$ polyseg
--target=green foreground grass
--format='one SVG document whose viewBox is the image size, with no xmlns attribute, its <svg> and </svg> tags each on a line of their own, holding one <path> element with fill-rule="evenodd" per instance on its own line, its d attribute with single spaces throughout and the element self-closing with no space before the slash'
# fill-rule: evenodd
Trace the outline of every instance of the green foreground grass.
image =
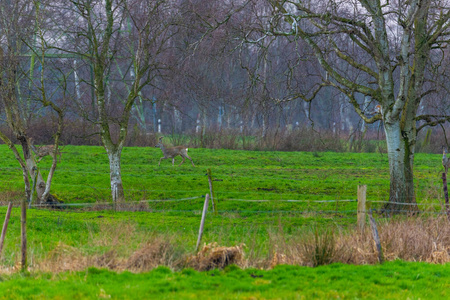
<svg viewBox="0 0 450 300">
<path fill-rule="evenodd" d="M 278 266 L 272 270 L 265 271 L 254 269 L 242 270 L 231 265 L 224 270 L 214 270 L 206 272 L 199 272 L 189 269 L 174 273 L 169 268 L 161 267 L 146 273 L 136 274 L 126 272 L 118 273 L 91 268 L 84 272 L 52 274 L 38 274 L 27 276 L 17 274 L 12 276 L 1 276 L 0 299 L 97 299 L 101 298 L 124 299 L 448 299 L 450 295 L 450 265 L 433 265 L 422 263 L 408 263 L 397 261 L 379 265 L 356 266 L 336 264 L 314 268 L 290 266 Z"/>
</svg>

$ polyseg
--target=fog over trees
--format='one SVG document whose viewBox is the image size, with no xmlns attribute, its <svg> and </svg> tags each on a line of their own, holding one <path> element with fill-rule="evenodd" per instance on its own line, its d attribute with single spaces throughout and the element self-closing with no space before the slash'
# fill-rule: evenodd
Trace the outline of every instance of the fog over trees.
<svg viewBox="0 0 450 300">
<path fill-rule="evenodd" d="M 38 201 L 47 201 L 50 194 L 52 171 L 45 181 L 39 174 L 32 152 L 31 137 L 39 144 L 72 144 L 103 145 L 110 161 L 111 195 L 117 203 L 124 199 L 120 168 L 122 147 L 129 145 L 155 145 L 158 134 L 170 135 L 183 141 L 179 134 L 197 136 L 197 147 L 228 147 L 217 137 L 240 136 L 244 144 L 249 135 L 261 142 L 260 149 L 309 150 L 298 146 L 316 134 L 326 150 L 370 151 L 359 142 L 365 139 L 385 139 L 391 174 L 391 202 L 414 203 L 414 156 L 421 144 L 421 138 L 431 127 L 443 137 L 449 120 L 447 39 L 449 32 L 450 2 L 425 0 L 398 1 L 330 0 L 240 0 L 236 1 L 158 0 L 8 0 L 0 2 L 0 138 L 15 154 L 22 168 L 28 199 L 31 192 L 30 180 L 36 183 Z M 325 144 L 328 137 L 348 142 L 349 147 L 336 150 L 336 142 Z M 56 169 L 57 161 L 54 155 L 52 169 Z"/>
</svg>

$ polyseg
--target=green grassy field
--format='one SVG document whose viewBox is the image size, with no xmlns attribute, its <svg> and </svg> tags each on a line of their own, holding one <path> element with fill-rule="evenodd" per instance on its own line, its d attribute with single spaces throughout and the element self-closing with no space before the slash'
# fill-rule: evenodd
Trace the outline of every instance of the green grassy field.
<svg viewBox="0 0 450 300">
<path fill-rule="evenodd" d="M 270 152 L 202 149 L 190 149 L 189 153 L 197 165 L 194 169 L 188 162 L 180 167 L 172 167 L 169 160 L 163 160 L 160 168 L 157 164 L 162 153 L 159 148 L 130 147 L 124 149 L 122 157 L 122 174 L 127 201 L 177 199 L 204 196 L 208 191 L 208 181 L 205 175 L 208 168 L 212 170 L 215 191 L 219 200 L 223 200 L 222 209 L 242 208 L 235 202 L 227 206 L 229 199 L 259 200 L 333 200 L 356 199 L 357 185 L 365 183 L 368 187 L 368 200 L 387 200 L 389 188 L 388 158 L 386 154 L 372 153 L 348 153 Z M 63 158 L 56 171 L 51 191 L 66 203 L 110 202 L 109 164 L 103 147 L 81 146 L 66 146 L 63 150 Z M 417 198 L 419 202 L 435 201 L 439 191 L 441 168 L 440 155 L 424 154 L 416 154 L 415 179 Z M 21 172 L 12 154 L 5 145 L 0 145 L 0 152 L 3 158 L 0 164 L 0 196 L 9 191 L 12 195 L 23 192 L 23 182 Z M 52 160 L 47 155 L 39 165 L 44 178 Z M 191 202 L 187 207 L 193 207 Z"/>
<path fill-rule="evenodd" d="M 200 149 L 190 149 L 189 153 L 196 165 L 195 169 L 188 163 L 174 168 L 168 160 L 157 166 L 162 151 L 156 148 L 125 148 L 122 158 L 122 172 L 127 203 L 142 211 L 120 211 L 104 210 L 100 203 L 110 203 L 109 166 L 104 150 L 100 147 L 66 146 L 52 184 L 52 192 L 66 204 L 74 205 L 60 210 L 28 209 L 28 258 L 31 276 L 10 275 L 20 258 L 20 220 L 18 207 L 13 211 L 1 260 L 0 298 L 11 299 L 48 298 L 68 299 L 109 297 L 123 299 L 135 299 L 151 295 L 164 299 L 187 298 L 248 299 L 252 297 L 269 299 L 316 298 L 445 298 L 447 284 L 444 280 L 447 266 L 395 262 L 380 266 L 360 266 L 334 265 L 317 268 L 293 267 L 279 267 L 271 271 L 251 269 L 241 270 L 232 267 L 224 271 L 197 272 L 190 269 L 173 273 L 164 268 L 140 274 L 120 273 L 85 268 L 90 265 L 110 268 L 109 263 L 124 264 L 148 244 L 159 245 L 158 251 L 168 256 L 160 263 L 181 271 L 176 261 L 194 253 L 204 196 L 209 191 L 206 169 L 211 168 L 219 214 L 208 213 L 203 242 L 227 246 L 245 244 L 245 255 L 252 265 L 266 269 L 274 252 L 295 248 L 304 233 L 317 229 L 330 228 L 340 233 L 354 230 L 356 222 L 356 193 L 358 185 L 366 184 L 368 201 L 383 201 L 388 199 L 389 179 L 387 155 L 378 153 L 357 154 L 350 153 L 265 152 Z M 417 199 L 422 210 L 432 214 L 441 211 L 441 155 L 416 154 L 415 179 Z M 0 199 L 3 203 L 22 200 L 24 189 L 20 170 L 12 154 L 4 145 L 0 145 L 0 152 L 3 158 L 0 164 Z M 39 165 L 45 177 L 51 159 L 46 156 Z M 95 212 L 84 203 L 97 204 Z M 0 216 L 5 215 L 6 207 L 0 208 Z"/>
<path fill-rule="evenodd" d="M 222 271 L 216 270 L 205 272 L 199 272 L 189 269 L 174 273 L 168 268 L 160 267 L 148 273 L 134 274 L 127 272 L 118 274 L 113 272 L 91 268 L 83 272 L 71 273 L 33 275 L 28 277 L 19 275 L 9 276 L 1 276 L 0 299 L 99 299 L 103 298 L 120 299 L 447 299 L 450 295 L 450 265 L 432 265 L 421 263 L 406 263 L 398 261 L 375 266 L 355 266 L 336 264 L 314 268 L 290 266 L 279 266 L 272 270 L 266 271 L 251 269 L 244 270 L 231 266 Z"/>
</svg>

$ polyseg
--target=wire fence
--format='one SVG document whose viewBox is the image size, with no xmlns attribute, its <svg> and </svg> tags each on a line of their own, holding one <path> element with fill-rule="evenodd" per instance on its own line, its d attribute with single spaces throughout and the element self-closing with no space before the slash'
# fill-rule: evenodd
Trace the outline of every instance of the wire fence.
<svg viewBox="0 0 450 300">
<path fill-rule="evenodd" d="M 217 213 L 222 215 L 230 213 L 239 214 L 264 214 L 307 215 L 331 215 L 342 214 L 354 219 L 359 211 L 356 206 L 358 199 L 324 200 L 295 200 L 291 199 L 283 200 L 251 199 L 224 199 L 219 201 Z M 143 211 L 157 213 L 189 213 L 198 214 L 201 210 L 201 205 L 190 209 L 186 208 L 182 209 L 170 206 L 175 203 L 189 202 L 191 205 L 194 199 L 199 204 L 203 204 L 204 195 L 198 196 L 175 199 L 156 199 L 133 201 L 128 201 L 123 203 L 101 202 L 77 203 L 31 204 L 30 207 L 40 209 L 40 208 L 77 209 L 114 210 L 119 206 L 119 211 Z M 412 203 L 400 202 L 376 201 L 367 201 L 378 206 L 371 209 L 376 212 L 381 212 L 385 214 L 398 213 L 412 213 L 411 207 L 417 207 L 419 214 L 439 215 L 446 214 L 445 208 L 443 203 Z M 327 209 L 327 207 L 313 209 L 301 207 L 290 207 L 290 209 L 285 209 L 273 207 L 257 208 L 251 206 L 252 203 L 268 203 L 277 204 L 284 203 L 316 205 L 314 204 L 330 204 L 339 206 L 343 209 Z M 229 205 L 224 209 L 219 206 L 224 203 L 231 203 L 233 202 L 247 203 L 249 204 L 246 208 L 231 209 Z M 166 204 L 169 205 L 164 208 L 152 207 L 153 203 Z M 396 209 L 383 208 L 388 205 L 393 205 L 399 207 L 405 206 L 409 209 L 394 208 Z M 350 204 L 355 204 L 350 207 L 338 204 Z M 212 212 L 212 207 L 208 209 Z"/>
<path fill-rule="evenodd" d="M 214 193 L 219 201 L 217 213 L 222 216 L 229 214 L 239 214 L 248 216 L 276 214 L 285 216 L 306 217 L 311 215 L 332 216 L 339 215 L 340 218 L 356 218 L 358 212 L 357 199 L 295 199 L 296 192 L 284 192 L 272 191 L 271 187 L 257 188 L 250 191 L 232 190 L 219 190 Z M 77 183 L 66 183 L 56 182 L 52 183 L 52 187 L 73 187 L 85 192 L 92 190 L 99 192 L 98 200 L 82 203 L 78 202 L 70 203 L 47 203 L 39 204 L 31 203 L 29 207 L 38 209 L 49 208 L 65 209 L 104 210 L 141 211 L 160 213 L 198 214 L 202 207 L 203 197 L 211 192 L 203 189 L 168 189 L 163 186 L 156 188 L 124 188 L 124 193 L 130 193 L 132 197 L 139 195 L 140 200 L 132 201 L 128 199 L 123 203 L 114 203 L 105 200 L 110 198 L 111 189 L 109 185 L 108 176 L 103 176 L 100 183 L 88 184 L 81 181 Z M 373 199 L 368 201 L 372 204 L 373 211 L 385 214 L 410 213 L 414 209 L 422 214 L 441 215 L 446 213 L 445 206 L 440 200 L 417 203 L 399 202 Z M 144 174 L 122 173 L 123 178 L 165 178 L 170 175 L 179 178 L 205 178 L 206 183 L 206 174 L 171 174 L 169 170 L 165 174 Z M 288 174 L 284 176 L 271 175 L 258 177 L 257 182 L 263 182 L 278 180 L 296 182 L 304 180 L 293 175 Z M 56 170 L 56 174 L 81 174 L 106 175 L 110 172 L 78 170 L 60 167 Z M 5 172 L 12 171 L 16 174 L 22 169 L 15 167 L 1 167 L 0 171 Z M 154 193 L 160 199 L 145 199 L 145 193 Z M 17 180 L 2 180 L 2 185 L 10 185 L 17 184 Z M 371 184 L 371 189 L 387 188 L 382 184 Z M 256 179 L 251 175 L 237 175 L 242 179 Z M 215 181 L 222 181 L 221 177 L 228 178 L 226 173 L 218 175 Z M 332 198 L 334 195 L 323 195 L 324 198 Z M 46 169 L 41 167 L 41 171 L 49 171 Z M 169 197 L 160 197 L 161 193 Z M 234 170 L 230 166 L 227 170 Z M 263 199 L 249 199 L 259 197 Z M 320 198 L 321 194 L 314 197 Z M 179 183 L 184 186 L 187 183 Z M 144 193 L 140 195 L 136 193 Z"/>
</svg>

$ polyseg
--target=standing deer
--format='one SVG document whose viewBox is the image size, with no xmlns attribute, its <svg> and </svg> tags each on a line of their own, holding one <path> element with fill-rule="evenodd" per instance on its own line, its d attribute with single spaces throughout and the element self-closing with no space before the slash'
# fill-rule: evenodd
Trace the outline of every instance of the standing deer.
<svg viewBox="0 0 450 300">
<path fill-rule="evenodd" d="M 450 166 L 450 159 L 448 158 L 447 157 L 447 148 L 445 147 L 443 147 L 443 152 L 442 163 L 443 165 L 445 170 L 445 174 L 447 174 L 449 166 Z"/>
<path fill-rule="evenodd" d="M 160 160 L 158 166 L 160 166 L 161 160 L 171 158 L 172 160 L 172 164 L 174 167 L 174 161 L 176 156 L 180 155 L 183 159 L 179 166 L 185 162 L 185 158 L 188 158 L 191 162 L 194 167 L 196 167 L 195 166 L 191 158 L 187 155 L 188 148 L 183 146 L 179 146 L 168 148 L 165 147 L 162 142 L 163 137 L 161 137 L 160 136 L 158 144 L 154 147 L 159 147 L 162 151 L 164 155 L 164 157 L 160 158 Z"/>
<path fill-rule="evenodd" d="M 33 150 L 38 158 L 38 164 L 42 159 L 42 158 L 48 155 L 52 156 L 53 158 L 54 153 L 55 145 L 46 145 L 38 147 L 34 146 L 34 142 L 33 138 L 30 138 L 29 140 L 31 149 Z M 61 160 L 61 153 L 59 149 L 57 149 L 56 155 L 59 155 L 59 163 Z"/>
</svg>

